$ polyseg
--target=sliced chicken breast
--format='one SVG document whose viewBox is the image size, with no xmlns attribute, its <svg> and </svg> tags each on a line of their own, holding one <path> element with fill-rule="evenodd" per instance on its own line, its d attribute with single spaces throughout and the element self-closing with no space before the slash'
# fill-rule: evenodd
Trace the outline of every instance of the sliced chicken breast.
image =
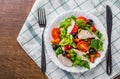
<svg viewBox="0 0 120 79">
<path fill-rule="evenodd" d="M 93 38 L 97 38 L 97 36 L 91 32 L 90 32 L 87 30 L 81 30 L 79 34 L 78 33 L 78 38 L 81 39 Z"/>
<path fill-rule="evenodd" d="M 87 53 L 85 52 L 79 51 L 81 50 L 73 49 L 77 54 L 79 56 L 83 59 L 81 60 L 85 60 L 89 62 L 89 59 L 84 57 L 83 55 L 87 54 L 88 52 Z"/>
<path fill-rule="evenodd" d="M 72 64 L 71 60 L 66 57 L 64 57 L 61 53 L 60 55 L 59 53 L 58 58 L 62 64 L 69 67 L 73 65 Z"/>
</svg>

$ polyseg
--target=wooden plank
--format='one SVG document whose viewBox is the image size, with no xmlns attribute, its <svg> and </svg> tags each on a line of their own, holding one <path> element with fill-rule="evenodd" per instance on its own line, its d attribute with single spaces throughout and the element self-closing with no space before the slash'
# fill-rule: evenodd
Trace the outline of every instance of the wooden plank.
<svg viewBox="0 0 120 79">
<path fill-rule="evenodd" d="M 35 0 L 0 0 L 0 71 L 0 79 L 47 79 L 47 78 L 41 71 L 41 70 L 23 50 L 20 46 L 16 40 L 18 34 L 27 16 L 30 11 L 33 4 Z"/>
</svg>

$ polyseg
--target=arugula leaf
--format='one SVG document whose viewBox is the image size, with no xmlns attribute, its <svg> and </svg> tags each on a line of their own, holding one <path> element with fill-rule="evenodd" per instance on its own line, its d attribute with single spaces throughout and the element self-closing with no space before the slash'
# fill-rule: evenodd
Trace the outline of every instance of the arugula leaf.
<svg viewBox="0 0 120 79">
<path fill-rule="evenodd" d="M 98 51 L 103 51 L 103 42 L 101 40 L 97 39 L 92 39 L 90 45 L 91 47 Z"/>
</svg>

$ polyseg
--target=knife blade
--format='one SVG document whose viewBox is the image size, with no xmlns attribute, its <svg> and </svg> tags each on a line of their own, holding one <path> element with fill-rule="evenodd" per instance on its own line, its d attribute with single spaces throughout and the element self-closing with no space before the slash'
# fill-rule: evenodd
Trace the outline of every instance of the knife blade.
<svg viewBox="0 0 120 79">
<path fill-rule="evenodd" d="M 108 4 L 106 7 L 106 15 L 107 29 L 108 39 L 108 43 L 107 56 L 107 60 L 106 71 L 108 75 L 110 75 L 112 71 L 112 62 L 111 49 L 111 39 L 112 25 L 112 12 L 110 7 L 109 6 Z"/>
</svg>

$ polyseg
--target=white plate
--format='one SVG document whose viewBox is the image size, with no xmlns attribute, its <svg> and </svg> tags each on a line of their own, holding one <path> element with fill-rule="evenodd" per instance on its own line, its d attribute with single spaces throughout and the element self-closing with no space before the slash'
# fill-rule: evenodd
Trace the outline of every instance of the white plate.
<svg viewBox="0 0 120 79">
<path fill-rule="evenodd" d="M 80 72 L 82 73 L 88 70 L 90 70 L 83 67 L 69 67 L 65 66 L 60 62 L 56 56 L 55 52 L 52 48 L 50 40 L 51 40 L 51 32 L 52 28 L 57 27 L 59 27 L 60 22 L 62 21 L 66 18 L 72 15 L 76 16 L 80 16 L 81 15 L 93 20 L 96 27 L 103 35 L 103 36 L 105 39 L 103 46 L 104 47 L 104 51 L 99 53 L 101 54 L 101 57 L 96 59 L 94 63 L 90 63 L 90 69 L 94 68 L 94 66 L 95 68 L 97 64 L 98 65 L 102 60 L 105 56 L 106 50 L 107 50 L 108 40 L 106 31 L 102 24 L 99 20 L 98 18 L 91 14 L 87 12 L 83 11 L 69 11 L 65 12 L 56 17 L 55 18 L 51 24 L 52 25 L 47 25 L 50 27 L 46 28 L 45 33 L 45 44 L 47 52 L 47 53 L 52 61 L 54 62 L 56 66 L 60 67 L 60 68 L 69 72 L 73 72 L 76 73 Z"/>
</svg>

